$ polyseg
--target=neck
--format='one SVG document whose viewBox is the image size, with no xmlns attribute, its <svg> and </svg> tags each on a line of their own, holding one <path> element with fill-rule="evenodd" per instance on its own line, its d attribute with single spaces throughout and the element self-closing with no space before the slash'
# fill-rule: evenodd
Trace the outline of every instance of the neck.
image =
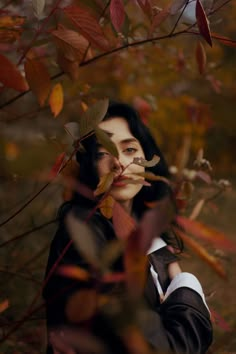
<svg viewBox="0 0 236 354">
<path fill-rule="evenodd" d="M 132 203 L 133 205 L 132 201 L 128 200 L 129 201 L 118 201 L 119 203 L 125 210 L 130 216 L 132 212 Z"/>
</svg>

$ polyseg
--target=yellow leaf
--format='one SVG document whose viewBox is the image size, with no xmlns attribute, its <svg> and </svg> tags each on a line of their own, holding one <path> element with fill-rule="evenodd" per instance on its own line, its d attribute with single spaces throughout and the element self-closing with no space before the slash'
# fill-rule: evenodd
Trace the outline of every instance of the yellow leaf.
<svg viewBox="0 0 236 354">
<path fill-rule="evenodd" d="M 9 302 L 8 299 L 5 299 L 4 301 L 0 303 L 0 313 L 4 312 L 9 306 Z"/>
<path fill-rule="evenodd" d="M 63 107 L 64 98 L 63 97 L 63 89 L 61 84 L 60 83 L 56 83 L 53 88 L 49 98 L 49 102 L 51 110 L 55 117 L 60 113 Z"/>
<path fill-rule="evenodd" d="M 100 178 L 100 181 L 95 191 L 94 190 L 94 195 L 97 196 L 102 194 L 106 192 L 111 186 L 113 182 L 115 174 L 113 173 L 115 172 L 111 172 L 105 175 Z"/>
<path fill-rule="evenodd" d="M 112 197 L 113 196 L 108 195 L 105 199 L 103 199 L 99 205 L 100 210 L 102 215 L 109 219 L 112 217 L 113 213 L 113 206 L 115 201 L 114 200 Z"/>
</svg>

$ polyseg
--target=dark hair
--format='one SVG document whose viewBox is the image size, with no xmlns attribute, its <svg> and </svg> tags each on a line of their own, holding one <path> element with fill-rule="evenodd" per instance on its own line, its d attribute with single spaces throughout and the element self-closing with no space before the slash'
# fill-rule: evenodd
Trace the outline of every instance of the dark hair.
<svg viewBox="0 0 236 354">
<path fill-rule="evenodd" d="M 125 119 L 133 136 L 140 142 L 147 160 L 151 160 L 154 155 L 158 155 L 160 159 L 159 163 L 153 167 L 147 168 L 145 169 L 157 175 L 167 178 L 169 176 L 168 167 L 161 151 L 154 140 L 148 128 L 144 124 L 140 118 L 138 113 L 134 108 L 127 104 L 116 102 L 110 102 L 107 112 L 103 120 L 107 120 L 113 117 L 121 117 Z M 80 166 L 79 180 L 94 190 L 99 182 L 96 166 L 97 150 L 96 136 L 94 134 L 83 141 L 83 145 L 85 149 L 85 152 L 77 151 L 77 160 Z M 159 200 L 170 193 L 170 188 L 164 181 L 156 181 L 151 183 L 151 187 L 143 186 L 139 193 L 135 197 L 133 203 L 133 211 L 139 219 L 143 213 L 147 208 L 145 202 L 149 202 Z"/>
</svg>

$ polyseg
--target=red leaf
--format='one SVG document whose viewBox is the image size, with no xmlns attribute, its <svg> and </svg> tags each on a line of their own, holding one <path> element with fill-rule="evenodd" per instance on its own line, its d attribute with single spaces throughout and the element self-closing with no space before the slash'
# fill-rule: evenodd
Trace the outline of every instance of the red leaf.
<svg viewBox="0 0 236 354">
<path fill-rule="evenodd" d="M 219 261 L 215 257 L 208 253 L 206 249 L 196 241 L 183 232 L 178 229 L 174 227 L 174 230 L 176 230 L 176 232 L 181 238 L 187 246 L 191 248 L 196 254 L 213 268 L 222 278 L 226 278 L 226 274 L 224 269 Z"/>
<path fill-rule="evenodd" d="M 25 75 L 31 89 L 36 96 L 38 100 L 40 106 L 43 106 L 49 94 L 51 85 L 50 78 L 47 68 L 43 62 L 40 59 L 32 57 L 34 58 L 27 58 L 25 62 Z"/>
<path fill-rule="evenodd" d="M 232 328 L 230 326 L 220 314 L 211 308 L 210 309 L 212 322 L 219 326 L 220 328 L 226 332 L 231 332 L 232 330 Z"/>
<path fill-rule="evenodd" d="M 61 25 L 59 25 L 57 30 L 52 31 L 52 34 L 57 45 L 60 49 L 63 54 L 68 60 L 73 61 L 79 61 L 83 59 L 86 52 L 88 48 L 89 43 L 88 42 L 83 36 L 76 32 L 72 30 L 68 29 Z"/>
<path fill-rule="evenodd" d="M 206 67 L 206 61 L 207 63 L 206 57 L 206 53 L 204 47 L 200 41 L 197 44 L 195 54 L 199 72 L 202 75 L 204 75 Z"/>
<path fill-rule="evenodd" d="M 146 255 L 141 249 L 138 242 L 139 235 L 139 231 L 136 231 L 128 238 L 124 255 L 124 262 L 126 277 L 127 286 L 129 291 L 131 295 L 136 297 L 141 295 L 146 281 L 148 259 Z"/>
<path fill-rule="evenodd" d="M 24 78 L 21 74 L 20 72 L 14 64 L 6 57 L 1 54 L 0 55 L 0 82 L 5 86 L 14 89 L 18 91 L 24 91 L 28 90 L 28 86 Z"/>
<path fill-rule="evenodd" d="M 130 234 L 134 231 L 136 226 L 135 223 L 134 219 L 128 214 L 118 202 L 115 202 L 113 208 L 113 216 L 112 218 L 115 231 L 116 234 L 119 239 L 123 240 L 127 239 Z"/>
<path fill-rule="evenodd" d="M 199 238 L 209 242 L 213 244 L 214 246 L 219 247 L 226 250 L 234 252 L 236 251 L 236 243 L 235 243 L 227 238 L 226 235 L 219 231 L 211 227 L 207 226 L 200 222 L 199 221 L 191 220 L 183 216 L 177 216 L 177 221 L 178 223 L 186 232 L 191 234 Z"/>
<path fill-rule="evenodd" d="M 236 48 L 236 40 L 234 40 L 224 36 L 222 36 L 216 33 L 212 33 L 212 38 L 219 40 L 221 43 L 227 46 L 229 46 L 235 48 Z"/>
<path fill-rule="evenodd" d="M 121 0 L 111 0 L 110 7 L 110 15 L 112 23 L 117 32 L 120 32 L 125 19 L 125 14 L 123 1 Z"/>
<path fill-rule="evenodd" d="M 210 29 L 209 25 L 209 21 L 207 17 L 204 9 L 200 0 L 197 0 L 196 5 L 196 17 L 199 30 L 199 31 L 202 36 L 211 47 L 212 45 L 212 41 Z"/>
<path fill-rule="evenodd" d="M 66 58 L 61 50 L 58 50 L 57 57 L 57 61 L 61 69 L 69 76 L 72 81 L 76 81 L 78 78 L 79 73 L 78 68 L 78 62 L 76 61 L 72 61 Z"/>
<path fill-rule="evenodd" d="M 64 152 L 60 154 L 56 159 L 55 163 L 52 168 L 49 175 L 50 177 L 50 179 L 52 179 L 56 177 L 60 171 L 61 168 L 66 154 L 65 152 Z"/>
<path fill-rule="evenodd" d="M 65 8 L 64 7 L 64 12 L 79 30 L 82 35 L 93 45 L 99 49 L 106 50 L 108 49 L 109 45 L 109 44 L 103 33 L 103 32 L 99 24 L 95 18 L 86 10 L 78 7 L 79 6 L 69 6 Z"/>
<path fill-rule="evenodd" d="M 157 201 L 153 208 L 147 211 L 143 216 L 140 223 L 139 228 L 139 238 L 137 241 L 141 250 L 145 253 L 147 252 L 152 243 L 152 241 L 155 237 L 159 237 L 164 231 L 166 231 L 170 223 L 174 216 L 174 207 L 172 203 L 169 198 L 164 198 L 163 200 Z"/>
<path fill-rule="evenodd" d="M 4 312 L 9 306 L 9 300 L 7 299 L 3 301 L 0 303 L 0 313 Z"/>
</svg>

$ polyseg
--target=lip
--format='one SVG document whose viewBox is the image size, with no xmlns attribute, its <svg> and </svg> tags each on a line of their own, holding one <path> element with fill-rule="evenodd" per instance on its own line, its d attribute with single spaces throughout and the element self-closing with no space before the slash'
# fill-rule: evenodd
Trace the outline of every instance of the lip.
<svg viewBox="0 0 236 354">
<path fill-rule="evenodd" d="M 123 181 L 129 179 L 129 177 L 124 175 L 122 175 L 120 176 L 115 178 L 112 184 L 113 186 L 118 187 L 122 187 L 126 185 L 128 184 Z"/>
</svg>

